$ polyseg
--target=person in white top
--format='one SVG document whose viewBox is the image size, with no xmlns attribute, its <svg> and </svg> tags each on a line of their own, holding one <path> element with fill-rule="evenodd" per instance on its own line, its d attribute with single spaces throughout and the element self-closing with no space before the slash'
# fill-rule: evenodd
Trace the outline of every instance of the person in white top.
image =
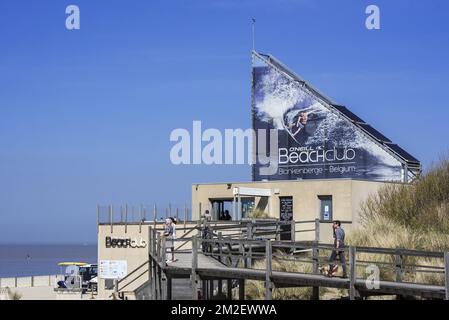
<svg viewBox="0 0 449 320">
<path fill-rule="evenodd" d="M 176 239 L 176 227 L 177 219 L 173 217 L 170 217 L 168 220 L 170 221 L 169 226 L 169 233 L 168 237 L 169 241 L 168 243 L 168 247 L 170 247 L 172 255 L 172 259 L 167 261 L 168 262 L 174 262 L 178 260 L 176 258 L 175 260 L 174 247 L 174 243 Z"/>
</svg>

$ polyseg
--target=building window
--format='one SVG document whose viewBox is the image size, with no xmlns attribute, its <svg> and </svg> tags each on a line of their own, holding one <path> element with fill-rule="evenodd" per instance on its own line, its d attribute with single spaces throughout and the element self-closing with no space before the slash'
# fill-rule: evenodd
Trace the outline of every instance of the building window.
<svg viewBox="0 0 449 320">
<path fill-rule="evenodd" d="M 112 279 L 105 279 L 104 285 L 105 283 L 105 289 L 108 290 L 113 290 L 114 288 L 114 280 Z"/>
<path fill-rule="evenodd" d="M 320 219 L 323 221 L 332 221 L 333 217 L 332 198 L 332 196 L 318 196 L 318 197 L 320 201 Z"/>
</svg>

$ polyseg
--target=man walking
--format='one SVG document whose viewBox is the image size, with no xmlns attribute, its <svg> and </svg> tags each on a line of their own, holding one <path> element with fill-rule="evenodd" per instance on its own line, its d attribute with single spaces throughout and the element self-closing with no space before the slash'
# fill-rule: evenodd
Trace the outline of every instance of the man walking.
<svg viewBox="0 0 449 320">
<path fill-rule="evenodd" d="M 347 278 L 347 272 L 345 256 L 344 248 L 345 246 L 344 239 L 345 241 L 345 233 L 341 225 L 340 221 L 337 220 L 333 222 L 334 242 L 334 248 L 330 257 L 329 262 L 329 276 L 332 276 L 338 269 L 338 265 L 336 261 L 338 256 L 340 260 L 342 266 L 343 272 L 343 278 Z"/>
</svg>

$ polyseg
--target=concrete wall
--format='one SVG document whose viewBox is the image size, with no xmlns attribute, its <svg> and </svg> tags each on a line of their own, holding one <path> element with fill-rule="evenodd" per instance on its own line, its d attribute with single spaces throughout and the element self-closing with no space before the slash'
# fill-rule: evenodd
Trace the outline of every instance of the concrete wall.
<svg viewBox="0 0 449 320">
<path fill-rule="evenodd" d="M 127 272 L 130 273 L 144 262 L 148 260 L 148 244 L 143 248 L 106 248 L 106 237 L 123 238 L 135 238 L 138 240 L 143 239 L 148 242 L 148 233 L 149 227 L 144 225 L 140 227 L 137 225 L 127 225 L 129 226 L 115 224 L 111 229 L 110 225 L 100 225 L 98 232 L 98 262 L 100 265 L 100 260 L 127 260 Z M 135 289 L 148 280 L 148 272 L 137 279 L 130 277 L 129 281 L 125 281 L 120 284 L 118 288 L 125 286 L 130 280 L 136 280 L 123 290 L 127 291 Z M 113 291 L 105 289 L 105 279 L 98 277 L 98 299 L 109 299 Z M 143 272 L 148 268 L 143 268 L 135 276 Z"/>
<path fill-rule="evenodd" d="M 134 225 L 114 224 L 111 231 L 111 226 L 104 224 L 99 226 L 98 231 L 98 263 L 102 260 L 127 260 L 127 272 L 129 274 L 149 259 L 149 229 L 154 227 L 153 222 L 146 222 L 141 225 Z M 129 299 L 139 298 L 134 295 L 133 291 L 141 287 L 148 279 L 148 265 L 140 269 L 133 275 L 119 284 L 119 288 L 122 288 L 129 283 L 124 290 L 125 296 Z M 106 248 L 105 237 L 119 238 L 124 239 L 128 238 L 140 240 L 141 239 L 145 240 L 147 244 L 144 248 Z M 196 226 L 196 223 L 186 223 L 184 228 L 184 222 L 179 222 L 177 226 L 177 238 L 180 240 L 176 242 L 175 247 L 181 250 L 187 250 L 191 249 L 191 243 L 183 241 L 183 237 L 190 237 L 199 233 L 195 230 L 189 232 L 191 228 Z M 111 295 L 114 291 L 105 288 L 106 280 L 99 277 L 98 282 L 98 299 L 111 299 Z M 163 223 L 157 221 L 156 228 L 157 232 L 162 232 L 164 229 Z M 145 294 L 141 292 L 138 294 L 142 295 Z"/>
<path fill-rule="evenodd" d="M 352 183 L 352 206 L 354 211 L 353 218 L 354 226 L 357 227 L 360 225 L 360 217 L 361 209 L 363 202 L 367 200 L 371 195 L 375 195 L 379 189 L 383 187 L 394 183 L 388 182 L 370 182 L 354 180 Z M 398 182 L 393 184 L 399 184 Z"/>
<path fill-rule="evenodd" d="M 4 278 L 0 278 L 0 288 L 15 288 L 36 287 L 45 287 L 43 286 L 55 287 L 57 286 L 57 282 L 64 279 L 64 275 L 46 275 L 44 276 L 38 276 L 20 277 Z"/>
</svg>

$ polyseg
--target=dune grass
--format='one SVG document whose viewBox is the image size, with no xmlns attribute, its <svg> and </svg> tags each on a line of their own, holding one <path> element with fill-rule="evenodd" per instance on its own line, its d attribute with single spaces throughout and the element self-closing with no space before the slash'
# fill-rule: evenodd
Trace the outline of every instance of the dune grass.
<svg viewBox="0 0 449 320">
<path fill-rule="evenodd" d="M 448 233 L 449 229 L 449 160 L 442 160 L 437 164 L 432 166 L 430 170 L 411 184 L 390 184 L 380 189 L 378 193 L 372 196 L 363 204 L 361 214 L 361 219 L 363 226 L 368 226 L 382 217 L 398 225 L 403 226 L 410 230 L 418 231 L 424 233 Z"/>
<path fill-rule="evenodd" d="M 399 248 L 442 252 L 449 251 L 449 160 L 442 160 L 426 173 L 411 184 L 390 184 L 380 189 L 377 194 L 372 195 L 362 206 L 360 217 L 362 227 L 352 232 L 348 237 L 348 244 L 358 246 L 393 248 Z M 418 272 L 410 267 L 404 275 L 404 281 L 412 281 L 422 283 L 443 285 L 444 281 L 443 274 Z M 419 265 L 444 267 L 442 259 L 429 259 L 417 257 L 406 257 L 404 261 L 406 265 Z M 360 254 L 360 259 L 381 262 L 394 262 L 394 256 L 367 254 Z M 388 280 L 393 280 L 395 276 L 394 271 L 391 267 L 380 267 L 381 279 Z"/>
<path fill-rule="evenodd" d="M 254 209 L 253 212 L 252 210 L 248 216 L 248 218 L 253 219 L 269 219 L 270 217 L 268 213 L 262 210 L 258 209 Z"/>
</svg>

